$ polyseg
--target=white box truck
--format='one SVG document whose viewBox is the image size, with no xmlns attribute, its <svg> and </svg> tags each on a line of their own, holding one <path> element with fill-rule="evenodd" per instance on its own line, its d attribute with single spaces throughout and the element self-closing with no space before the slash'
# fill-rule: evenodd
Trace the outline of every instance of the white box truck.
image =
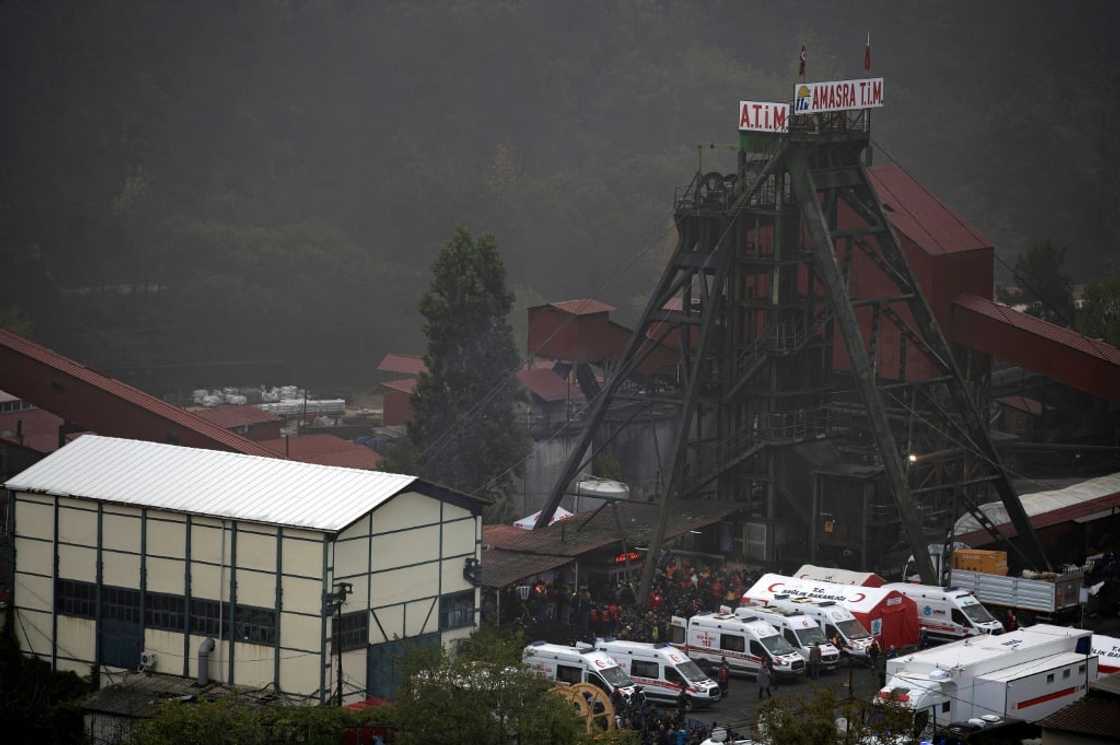
<svg viewBox="0 0 1120 745">
<path fill-rule="evenodd" d="M 1031 721 L 1037 721 L 1084 697 L 1089 683 L 1097 678 L 1097 657 L 1091 652 L 1091 631 L 1040 624 L 997 636 L 983 635 L 888 660 L 886 670 L 887 682 L 877 695 L 878 702 L 892 700 L 913 709 L 920 726 L 933 716 L 938 726 L 988 715 Z"/>
<path fill-rule="evenodd" d="M 1055 575 L 1043 575 L 1039 578 L 1006 576 L 958 569 L 951 569 L 950 585 L 973 593 L 978 601 L 994 611 L 998 609 L 1012 609 L 1017 612 L 1026 611 L 1019 620 L 1022 624 L 1028 617 L 1046 620 L 1075 615 L 1080 609 L 1080 593 L 1083 581 L 1083 572 L 1078 569 Z"/>
<path fill-rule="evenodd" d="M 944 588 L 939 586 L 901 582 L 885 584 L 881 587 L 897 590 L 914 601 L 918 619 L 923 633 L 929 641 L 953 641 L 982 634 L 1001 634 L 1004 630 L 1002 623 L 994 618 L 970 591 L 955 587 Z"/>
</svg>

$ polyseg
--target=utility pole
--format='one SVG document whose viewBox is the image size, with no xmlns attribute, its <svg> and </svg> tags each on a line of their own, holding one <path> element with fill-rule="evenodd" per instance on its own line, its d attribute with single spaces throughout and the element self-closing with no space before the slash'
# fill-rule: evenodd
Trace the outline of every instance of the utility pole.
<svg viewBox="0 0 1120 745">
<path fill-rule="evenodd" d="M 343 687 L 342 646 L 341 642 L 342 632 L 342 608 L 347 598 L 352 592 L 352 584 L 348 582 L 335 582 L 333 593 L 327 593 L 325 597 L 324 611 L 334 615 L 334 631 L 332 635 L 332 642 L 337 659 L 338 706 L 343 706 Z"/>
</svg>

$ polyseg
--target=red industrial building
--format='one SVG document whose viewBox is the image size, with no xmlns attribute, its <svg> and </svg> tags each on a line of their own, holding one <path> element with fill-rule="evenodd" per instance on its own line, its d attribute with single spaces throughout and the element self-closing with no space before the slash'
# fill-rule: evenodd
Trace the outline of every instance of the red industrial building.
<svg viewBox="0 0 1120 745">
<path fill-rule="evenodd" d="M 265 440 L 260 443 L 278 456 L 287 459 L 316 464 L 372 470 L 376 470 L 383 459 L 381 455 L 370 448 L 331 434 L 315 433 Z"/>
</svg>

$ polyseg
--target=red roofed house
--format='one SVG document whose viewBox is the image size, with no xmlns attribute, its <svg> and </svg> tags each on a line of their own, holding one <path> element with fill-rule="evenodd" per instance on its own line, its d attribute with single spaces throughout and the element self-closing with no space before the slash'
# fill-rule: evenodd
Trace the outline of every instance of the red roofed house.
<svg viewBox="0 0 1120 745">
<path fill-rule="evenodd" d="M 404 378 L 381 383 L 385 391 L 383 397 L 383 423 L 388 426 L 404 425 L 412 421 L 414 414 L 411 402 L 411 396 L 418 382 L 416 378 Z"/>
<path fill-rule="evenodd" d="M 415 355 L 387 353 L 376 369 L 380 371 L 398 374 L 416 376 L 427 370 L 423 357 Z"/>
<path fill-rule="evenodd" d="M 281 457 L 307 463 L 372 470 L 376 470 L 383 458 L 380 454 L 369 448 L 330 434 L 310 434 L 262 441 L 261 444 Z"/>
</svg>

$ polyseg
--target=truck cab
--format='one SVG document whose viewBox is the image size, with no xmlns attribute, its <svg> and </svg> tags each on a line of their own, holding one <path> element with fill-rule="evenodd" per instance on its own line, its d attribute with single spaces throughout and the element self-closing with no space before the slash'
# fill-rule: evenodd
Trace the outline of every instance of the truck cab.
<svg viewBox="0 0 1120 745">
<path fill-rule="evenodd" d="M 591 645 L 583 644 L 573 647 L 536 641 L 524 647 L 522 661 L 529 668 L 547 679 L 563 685 L 585 682 L 595 685 L 610 695 L 617 691 L 628 701 L 638 701 L 639 687 L 624 671 L 617 662 L 604 652 L 595 650 Z"/>
<path fill-rule="evenodd" d="M 724 658 L 732 672 L 756 675 L 763 661 L 768 658 L 773 674 L 784 677 L 794 677 L 804 674 L 806 669 L 805 658 L 773 626 L 754 616 L 740 617 L 732 613 L 708 613 L 686 618 L 672 616 L 670 632 L 673 645 L 693 659 L 712 665 L 719 665 Z"/>
<path fill-rule="evenodd" d="M 927 639 L 938 641 L 950 641 L 983 634 L 1001 634 L 1004 630 L 1003 625 L 990 614 L 971 592 L 955 587 L 943 587 L 902 582 L 888 584 L 883 587 L 896 590 L 915 601 L 919 622 Z"/>
<path fill-rule="evenodd" d="M 719 701 L 722 695 L 719 685 L 706 674 L 687 656 L 666 642 L 656 644 L 609 639 L 597 639 L 596 650 L 611 656 L 640 685 L 645 696 L 650 699 L 668 703 L 676 702 L 683 691 L 692 706 L 705 706 Z"/>
</svg>

